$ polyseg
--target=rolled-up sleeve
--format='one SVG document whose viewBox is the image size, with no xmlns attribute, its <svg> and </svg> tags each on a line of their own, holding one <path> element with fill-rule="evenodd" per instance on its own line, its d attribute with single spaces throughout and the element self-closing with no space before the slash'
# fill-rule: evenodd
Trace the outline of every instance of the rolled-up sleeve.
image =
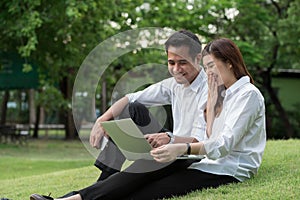
<svg viewBox="0 0 300 200">
<path fill-rule="evenodd" d="M 132 102 L 137 101 L 145 105 L 146 106 L 156 106 L 160 105 L 169 104 L 171 103 L 171 90 L 170 79 L 167 79 L 152 85 L 141 91 L 127 94 L 126 96 L 129 100 L 129 102 Z"/>
</svg>

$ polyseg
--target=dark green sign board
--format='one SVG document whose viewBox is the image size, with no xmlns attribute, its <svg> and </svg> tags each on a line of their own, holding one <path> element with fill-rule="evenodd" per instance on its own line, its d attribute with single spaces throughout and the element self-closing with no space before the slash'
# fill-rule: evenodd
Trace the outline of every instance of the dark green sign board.
<svg viewBox="0 0 300 200">
<path fill-rule="evenodd" d="M 38 75 L 36 66 L 35 66 L 31 64 L 32 68 L 33 69 L 28 72 L 24 72 L 23 69 L 24 59 L 23 59 L 15 53 L 8 53 L 0 52 L 0 90 L 24 89 L 37 88 L 38 86 Z"/>
</svg>

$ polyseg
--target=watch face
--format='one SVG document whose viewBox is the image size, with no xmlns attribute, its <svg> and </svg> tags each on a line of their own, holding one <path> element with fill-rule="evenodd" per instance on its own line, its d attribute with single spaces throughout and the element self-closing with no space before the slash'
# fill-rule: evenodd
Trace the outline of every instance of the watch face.
<svg viewBox="0 0 300 200">
<path fill-rule="evenodd" d="M 173 138 L 173 134 L 170 132 L 166 132 L 169 137 L 172 138 Z"/>
<path fill-rule="evenodd" d="M 170 132 L 166 132 L 168 136 L 170 139 L 169 144 L 175 143 L 174 142 L 174 135 Z"/>
</svg>

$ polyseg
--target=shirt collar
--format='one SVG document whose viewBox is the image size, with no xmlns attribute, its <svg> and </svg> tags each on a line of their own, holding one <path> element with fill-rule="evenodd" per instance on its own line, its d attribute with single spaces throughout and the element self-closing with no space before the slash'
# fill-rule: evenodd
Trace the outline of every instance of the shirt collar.
<svg viewBox="0 0 300 200">
<path fill-rule="evenodd" d="M 202 68 L 199 73 L 195 79 L 191 84 L 189 87 L 190 87 L 190 89 L 196 93 L 199 91 L 199 90 L 203 85 L 204 84 L 206 83 L 206 74 Z"/>
<path fill-rule="evenodd" d="M 250 78 L 248 76 L 244 76 L 242 77 L 238 80 L 226 90 L 226 96 L 231 94 L 235 92 L 237 90 L 243 85 L 249 83 L 250 83 Z"/>
</svg>

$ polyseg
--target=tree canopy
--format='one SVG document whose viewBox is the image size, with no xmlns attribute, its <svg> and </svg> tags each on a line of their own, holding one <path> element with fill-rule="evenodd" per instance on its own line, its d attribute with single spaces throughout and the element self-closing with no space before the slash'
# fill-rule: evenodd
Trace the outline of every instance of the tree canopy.
<svg viewBox="0 0 300 200">
<path fill-rule="evenodd" d="M 278 69 L 284 68 L 289 69 L 300 69 L 299 57 L 300 53 L 299 37 L 300 29 L 300 2 L 296 0 L 220 0 L 216 1 L 206 0 L 192 0 L 140 1 L 119 0 L 105 1 L 89 0 L 85 1 L 67 0 L 63 1 L 57 0 L 50 1 L 36 0 L 2 0 L 0 4 L 1 13 L 0 34 L 1 52 L 11 52 L 19 54 L 25 61 L 23 65 L 23 73 L 30 72 L 32 68 L 32 60 L 38 67 L 40 87 L 38 97 L 38 101 L 41 106 L 48 108 L 49 112 L 58 108 L 64 113 L 67 133 L 67 138 L 74 138 L 75 129 L 73 123 L 71 108 L 72 87 L 77 73 L 86 56 L 100 43 L 108 38 L 125 31 L 149 27 L 169 28 L 174 30 L 187 29 L 198 34 L 202 42 L 205 43 L 216 37 L 228 37 L 235 41 L 241 49 L 247 65 L 258 84 L 264 92 L 269 107 L 268 113 L 273 109 L 282 116 L 286 132 L 284 137 L 293 137 L 295 133 L 289 121 L 288 116 L 272 86 L 272 75 Z M 110 97 L 110 92 L 119 78 L 127 71 L 135 66 L 151 62 L 165 64 L 163 51 L 152 51 L 143 49 L 137 52 L 130 52 L 111 63 L 111 67 L 107 69 L 105 78 L 98 88 L 102 101 L 97 100 L 96 104 L 103 112 L 107 105 L 109 98 L 99 91 L 106 84 L 105 92 Z M 269 123 L 269 133 L 272 129 Z"/>
</svg>

